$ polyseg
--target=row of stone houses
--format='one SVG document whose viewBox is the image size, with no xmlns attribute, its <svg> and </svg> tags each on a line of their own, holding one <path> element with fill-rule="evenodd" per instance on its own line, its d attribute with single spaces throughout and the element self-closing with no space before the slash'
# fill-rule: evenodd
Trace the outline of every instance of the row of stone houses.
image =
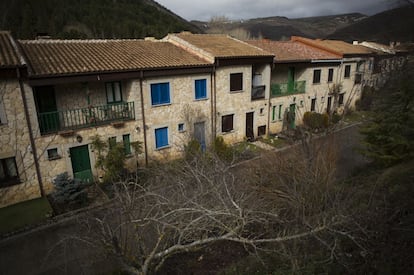
<svg viewBox="0 0 414 275">
<path fill-rule="evenodd" d="M 190 139 L 196 139 L 204 149 L 219 135 L 229 144 L 280 132 L 287 127 L 294 128 L 306 111 L 323 112 L 339 110 L 346 105 L 353 107 L 364 85 L 372 84 L 377 59 L 389 58 L 390 66 L 399 67 L 403 61 L 398 53 L 390 53 L 360 45 L 353 45 L 340 41 L 313 40 L 295 36 L 288 42 L 268 41 L 240 41 L 225 35 L 203 35 L 187 33 L 171 34 L 159 41 L 151 38 L 143 40 L 15 40 L 8 32 L 2 31 L 0 38 L 0 207 L 46 194 L 52 191 L 52 181 L 59 173 L 68 172 L 72 177 L 91 180 L 100 176 L 95 168 L 96 156 L 91 147 L 91 139 L 98 134 L 104 140 L 123 143 L 127 153 L 132 153 L 131 142 L 140 141 L 144 143 L 140 163 L 145 164 L 154 159 L 179 157 Z M 285 117 L 288 112 L 291 119 L 286 123 Z"/>
</svg>

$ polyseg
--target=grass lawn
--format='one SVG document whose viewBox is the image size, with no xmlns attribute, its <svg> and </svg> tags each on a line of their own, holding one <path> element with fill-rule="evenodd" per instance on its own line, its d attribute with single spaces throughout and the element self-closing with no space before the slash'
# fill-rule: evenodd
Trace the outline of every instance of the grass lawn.
<svg viewBox="0 0 414 275">
<path fill-rule="evenodd" d="M 261 139 L 261 141 L 276 148 L 280 148 L 286 146 L 288 144 L 286 140 L 280 138 L 272 137 L 274 136 L 271 136 Z"/>
<path fill-rule="evenodd" d="M 36 224 L 44 220 L 52 214 L 52 210 L 46 197 L 27 201 L 13 205 L 2 208 L 0 208 L 0 235 L 16 230 L 23 227 L 31 225 Z"/>
</svg>

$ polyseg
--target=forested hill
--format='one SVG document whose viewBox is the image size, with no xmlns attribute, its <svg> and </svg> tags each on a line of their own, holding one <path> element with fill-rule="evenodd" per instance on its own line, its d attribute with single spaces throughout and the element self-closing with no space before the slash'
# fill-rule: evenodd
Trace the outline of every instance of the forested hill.
<svg viewBox="0 0 414 275">
<path fill-rule="evenodd" d="M 150 0 L 9 0 L 0 2 L 0 30 L 11 30 L 14 36 L 21 39 L 33 39 L 38 34 L 49 35 L 54 38 L 142 38 L 148 36 L 153 36 L 159 38 L 171 32 L 177 32 L 185 30 L 195 32 L 201 32 L 198 28 L 154 1 Z"/>
</svg>

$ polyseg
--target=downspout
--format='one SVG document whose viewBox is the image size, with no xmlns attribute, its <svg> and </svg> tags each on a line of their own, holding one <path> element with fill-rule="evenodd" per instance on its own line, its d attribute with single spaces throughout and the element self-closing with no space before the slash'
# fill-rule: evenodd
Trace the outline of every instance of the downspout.
<svg viewBox="0 0 414 275">
<path fill-rule="evenodd" d="M 211 104 L 211 116 L 212 124 L 211 122 L 212 132 L 211 130 L 212 136 L 212 141 L 213 143 L 216 137 L 216 68 L 214 64 L 213 66 L 213 70 L 211 76 L 212 95 Z"/>
<path fill-rule="evenodd" d="M 267 130 L 267 135 L 269 138 L 270 134 L 270 128 L 271 118 L 270 120 L 272 108 L 271 103 L 271 85 L 272 73 L 275 66 L 275 65 L 273 62 L 270 66 L 270 75 L 269 84 L 268 91 L 269 89 L 268 100 L 268 113 Z"/>
<path fill-rule="evenodd" d="M 25 93 L 24 85 L 22 79 L 19 68 L 17 68 L 16 71 L 19 82 L 19 85 L 23 102 L 25 117 L 26 117 L 26 121 L 29 133 L 30 145 L 31 145 L 32 153 L 34 157 L 34 163 L 38 182 L 41 196 L 44 197 L 45 195 L 44 189 L 41 176 L 39 163 L 37 157 L 37 151 L 36 147 L 32 130 L 32 126 L 30 120 L 28 109 L 27 99 Z"/>
<path fill-rule="evenodd" d="M 143 126 L 144 144 L 145 163 L 146 166 L 148 166 L 148 157 L 147 138 L 146 124 L 144 107 L 143 86 L 143 71 L 141 71 L 140 74 L 139 83 L 140 81 L 140 91 L 141 107 Z"/>
</svg>

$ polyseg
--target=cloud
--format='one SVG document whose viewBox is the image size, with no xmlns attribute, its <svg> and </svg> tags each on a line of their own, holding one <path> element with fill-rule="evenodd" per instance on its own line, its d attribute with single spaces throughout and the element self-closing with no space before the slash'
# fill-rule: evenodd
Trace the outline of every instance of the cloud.
<svg viewBox="0 0 414 275">
<path fill-rule="evenodd" d="M 358 12 L 370 15 L 379 12 L 388 8 L 390 1 L 384 0 L 285 0 L 195 0 L 191 1 L 185 0 L 156 0 L 162 5 L 188 20 L 198 20 L 207 21 L 214 16 L 225 16 L 231 19 L 244 19 L 273 16 L 283 16 L 291 18 L 306 17 L 324 15 L 340 14 L 345 13 Z"/>
</svg>

